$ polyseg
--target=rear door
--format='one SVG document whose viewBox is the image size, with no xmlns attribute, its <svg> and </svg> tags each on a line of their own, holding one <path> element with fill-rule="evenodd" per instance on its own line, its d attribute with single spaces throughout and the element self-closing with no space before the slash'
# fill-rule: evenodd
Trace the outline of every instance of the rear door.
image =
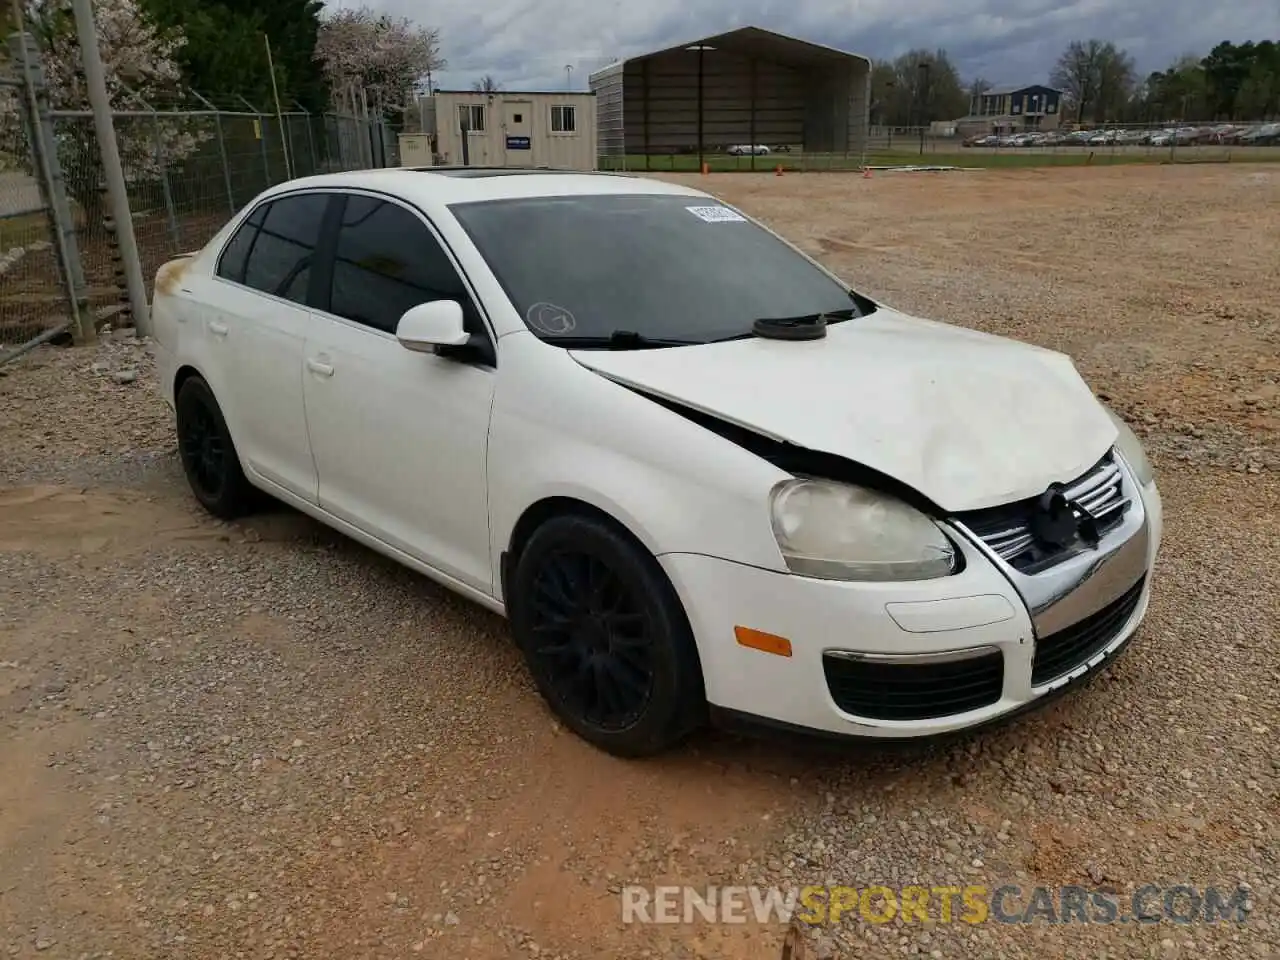
<svg viewBox="0 0 1280 960">
<path fill-rule="evenodd" d="M 216 269 L 220 288 L 215 307 L 204 315 L 209 350 L 220 372 L 215 389 L 243 463 L 255 474 L 314 504 L 318 498 L 317 476 L 309 445 L 302 391 L 303 346 L 312 316 L 306 304 L 314 275 L 311 268 L 331 194 L 321 192 L 301 192 L 268 199 L 248 217 L 225 247 Z"/>
</svg>

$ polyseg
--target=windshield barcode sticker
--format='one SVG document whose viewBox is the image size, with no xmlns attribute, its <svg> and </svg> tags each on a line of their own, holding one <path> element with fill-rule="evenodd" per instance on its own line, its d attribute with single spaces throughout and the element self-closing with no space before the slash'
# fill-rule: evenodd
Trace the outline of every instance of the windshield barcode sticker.
<svg viewBox="0 0 1280 960">
<path fill-rule="evenodd" d="M 720 222 L 746 222 L 746 218 L 725 206 L 688 206 L 687 210 L 704 221 L 713 223 Z"/>
</svg>

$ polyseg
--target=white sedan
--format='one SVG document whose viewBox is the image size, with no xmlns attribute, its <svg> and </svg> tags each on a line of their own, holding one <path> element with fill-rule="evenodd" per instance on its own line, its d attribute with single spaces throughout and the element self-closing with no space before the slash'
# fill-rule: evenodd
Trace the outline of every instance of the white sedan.
<svg viewBox="0 0 1280 960">
<path fill-rule="evenodd" d="M 262 491 L 506 616 L 542 696 L 570 728 L 607 751 L 637 757 L 666 749 L 710 719 L 853 737 L 912 738 L 969 729 L 1010 715 L 1097 673 L 1129 640 L 1146 612 L 1163 516 L 1151 468 L 1135 435 L 1094 396 L 1066 355 L 903 314 L 856 291 L 765 226 L 709 195 L 677 184 L 623 176 L 461 168 L 377 170 L 300 179 L 267 189 L 198 252 L 165 265 L 157 274 L 153 321 L 162 389 L 174 407 L 181 460 L 195 497 L 219 518 L 240 516 Z"/>
</svg>

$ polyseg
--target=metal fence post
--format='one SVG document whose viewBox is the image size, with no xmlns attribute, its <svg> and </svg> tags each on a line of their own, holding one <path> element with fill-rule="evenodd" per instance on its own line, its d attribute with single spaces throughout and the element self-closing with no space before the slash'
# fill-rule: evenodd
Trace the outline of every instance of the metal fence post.
<svg viewBox="0 0 1280 960">
<path fill-rule="evenodd" d="M 82 342 L 92 342 L 96 336 L 96 329 L 88 312 L 87 287 L 75 232 L 75 223 L 71 212 L 57 148 L 56 134 L 49 105 L 46 80 L 38 46 L 33 35 L 24 31 L 8 37 L 11 55 L 21 63 L 25 90 L 28 97 L 24 112 L 30 112 L 30 140 L 37 167 L 37 178 L 43 198 L 52 217 L 52 232 L 76 337 Z"/>
<path fill-rule="evenodd" d="M 339 115 L 335 114 L 333 117 L 333 130 L 338 150 L 338 161 L 341 169 L 345 170 L 348 169 L 347 148 L 347 139 L 344 135 L 344 129 L 343 118 Z M 328 135 L 328 124 L 326 121 L 326 139 Z"/>
<path fill-rule="evenodd" d="M 164 159 L 159 117 L 158 113 L 153 113 L 153 127 L 155 147 L 155 159 L 159 170 L 164 201 L 171 240 L 174 246 L 176 252 L 181 244 L 173 197 L 168 177 L 167 166 Z"/>
<path fill-rule="evenodd" d="M 233 188 L 220 111 L 214 113 L 215 127 L 222 170 L 229 208 L 233 214 L 236 209 Z"/>
<path fill-rule="evenodd" d="M 264 175 L 264 188 L 271 185 L 271 181 L 267 147 L 266 140 L 267 126 L 263 121 L 263 116 L 254 105 L 241 95 L 237 95 L 239 100 L 247 107 L 252 117 L 256 136 L 260 144 Z"/>
<path fill-rule="evenodd" d="M 316 152 L 316 148 L 313 129 L 313 122 L 310 113 L 306 113 L 305 122 L 309 147 L 312 163 L 312 173 L 317 174 L 320 172 L 319 163 Z"/>
<path fill-rule="evenodd" d="M 221 110 L 195 90 L 189 91 L 202 103 L 205 108 L 213 113 L 217 142 L 229 208 L 232 213 L 236 212 L 236 207 L 230 169 L 221 117 Z"/>
<path fill-rule="evenodd" d="M 255 115 L 254 122 L 259 138 L 264 174 L 264 188 L 271 185 L 271 179 L 268 154 L 268 149 L 266 140 L 267 134 L 267 125 L 263 122 L 262 115 Z"/>
<path fill-rule="evenodd" d="M 266 155 L 266 123 L 262 122 L 262 114 L 253 114 L 253 127 L 257 136 L 257 141 L 262 149 L 262 188 L 271 187 L 271 162 Z"/>
</svg>

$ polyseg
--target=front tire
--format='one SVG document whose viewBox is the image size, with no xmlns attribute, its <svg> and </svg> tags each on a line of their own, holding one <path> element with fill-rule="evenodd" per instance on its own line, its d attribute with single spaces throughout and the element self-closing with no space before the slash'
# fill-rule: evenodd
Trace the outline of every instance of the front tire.
<svg viewBox="0 0 1280 960">
<path fill-rule="evenodd" d="M 176 423 L 180 458 L 189 484 L 196 498 L 211 514 L 224 520 L 232 520 L 251 512 L 254 500 L 254 490 L 245 477 L 235 447 L 219 406 L 208 384 L 200 376 L 193 376 L 182 383 L 175 399 Z"/>
<path fill-rule="evenodd" d="M 654 558 L 607 522 L 588 516 L 570 514 L 551 518 L 534 532 L 516 560 L 507 605 L 515 637 L 540 693 L 557 716 L 577 734 L 610 754 L 626 757 L 654 756 L 676 745 L 704 721 L 706 708 L 702 677 L 691 629 L 677 596 Z"/>
</svg>

